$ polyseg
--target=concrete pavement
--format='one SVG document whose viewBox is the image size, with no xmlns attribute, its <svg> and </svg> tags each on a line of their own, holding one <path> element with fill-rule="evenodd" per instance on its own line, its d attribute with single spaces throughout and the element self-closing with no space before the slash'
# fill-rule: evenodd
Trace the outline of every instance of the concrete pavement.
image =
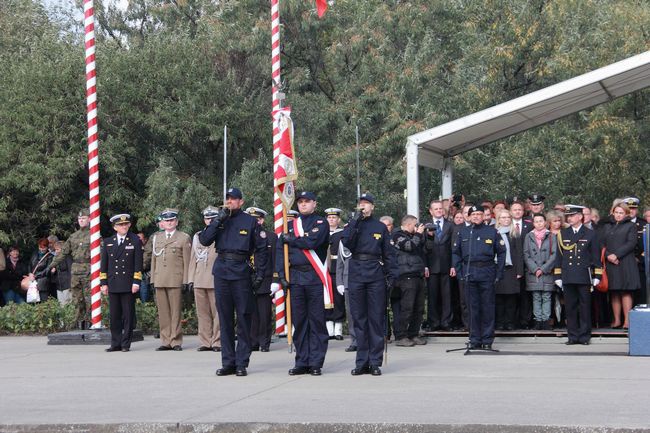
<svg viewBox="0 0 650 433">
<path fill-rule="evenodd" d="M 196 351 L 197 337 L 185 337 L 184 352 L 154 352 L 160 342 L 147 335 L 144 341 L 133 344 L 131 353 L 105 353 L 100 346 L 47 346 L 45 337 L 0 337 L 0 432 L 27 431 L 425 431 L 614 431 L 625 429 L 644 431 L 650 427 L 650 358 L 627 356 L 627 339 L 615 338 L 594 339 L 591 346 L 564 346 L 565 338 L 500 338 L 494 344 L 503 352 L 496 354 L 481 353 L 464 356 L 463 352 L 445 353 L 446 349 L 464 346 L 463 338 L 429 338 L 429 345 L 410 348 L 389 347 L 389 361 L 382 377 L 350 376 L 355 354 L 343 352 L 348 342 L 331 341 L 322 377 L 286 375 L 294 356 L 287 353 L 285 339 L 272 344 L 270 353 L 253 352 L 248 377 L 215 377 L 214 372 L 220 365 L 220 354 Z"/>
</svg>

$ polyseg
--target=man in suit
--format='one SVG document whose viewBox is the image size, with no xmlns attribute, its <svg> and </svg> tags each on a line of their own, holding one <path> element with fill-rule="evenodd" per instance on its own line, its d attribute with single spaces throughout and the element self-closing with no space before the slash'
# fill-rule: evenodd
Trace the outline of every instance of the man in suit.
<svg viewBox="0 0 650 433">
<path fill-rule="evenodd" d="M 429 212 L 432 217 L 432 223 L 427 226 L 426 234 L 427 266 L 425 273 L 428 278 L 427 324 L 431 331 L 441 329 L 445 331 L 450 331 L 453 318 L 452 307 L 450 278 L 456 274 L 451 275 L 451 249 L 453 233 L 453 224 L 445 220 L 444 215 L 443 203 L 437 199 L 430 203 Z"/>
<path fill-rule="evenodd" d="M 155 349 L 159 351 L 182 351 L 182 331 L 181 324 L 182 302 L 181 290 L 188 288 L 188 275 L 191 252 L 191 240 L 189 235 L 177 230 L 178 220 L 178 210 L 167 208 L 161 214 L 161 224 L 164 230 L 156 233 L 151 237 L 152 252 L 151 265 L 151 284 L 155 287 L 156 299 L 159 321 L 161 346 Z"/>
<path fill-rule="evenodd" d="M 520 239 L 524 239 L 527 234 L 531 231 L 533 227 L 531 221 L 523 219 L 525 211 L 524 203 L 516 200 L 511 203 L 510 210 L 512 217 L 513 232 L 512 237 Z M 519 308 L 519 320 L 521 328 L 525 329 L 529 329 L 533 319 L 532 302 L 532 292 L 527 291 L 525 285 L 525 280 L 523 277 L 520 281 L 520 288 L 518 308 Z M 543 196 L 535 194 L 530 198 L 532 206 L 539 206 L 538 201 L 542 203 L 543 209 Z"/>
<path fill-rule="evenodd" d="M 104 239 L 101 251 L 100 281 L 102 294 L 109 297 L 111 344 L 105 351 L 110 352 L 119 351 L 128 352 L 130 348 L 135 321 L 135 294 L 139 291 L 142 278 L 143 254 L 142 244 L 138 236 L 130 232 L 131 218 L 129 214 L 117 214 L 110 219 L 116 234 Z"/>
<path fill-rule="evenodd" d="M 570 226 L 561 230 L 558 240 L 560 254 L 557 255 L 554 272 L 556 285 L 564 290 L 568 340 L 566 344 L 570 345 L 579 344 L 588 345 L 591 337 L 591 288 L 599 283 L 602 275 L 602 266 L 599 248 L 594 231 L 586 228 L 583 224 L 582 206 L 572 205 L 566 205 L 565 214 Z"/>
</svg>

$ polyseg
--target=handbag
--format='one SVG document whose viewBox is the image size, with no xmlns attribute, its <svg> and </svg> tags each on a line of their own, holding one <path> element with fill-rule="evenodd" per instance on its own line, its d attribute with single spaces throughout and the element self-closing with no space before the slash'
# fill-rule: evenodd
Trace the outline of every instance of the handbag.
<svg viewBox="0 0 650 433">
<path fill-rule="evenodd" d="M 599 284 L 595 286 L 596 290 L 600 292 L 605 293 L 608 291 L 608 278 L 606 270 L 605 249 L 606 248 L 602 248 L 601 255 L 601 260 L 603 272 L 602 273 Z"/>
<path fill-rule="evenodd" d="M 36 280 L 32 280 L 29 285 L 29 287 L 27 291 L 26 300 L 27 303 L 36 303 L 40 302 L 40 293 L 38 289 L 38 284 Z"/>
</svg>

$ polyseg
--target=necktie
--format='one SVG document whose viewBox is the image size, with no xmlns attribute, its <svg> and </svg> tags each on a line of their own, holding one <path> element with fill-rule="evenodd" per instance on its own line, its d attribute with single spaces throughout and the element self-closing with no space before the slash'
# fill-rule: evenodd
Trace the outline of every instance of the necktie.
<svg viewBox="0 0 650 433">
<path fill-rule="evenodd" d="M 520 225 L 521 224 L 517 223 L 515 225 L 515 235 L 518 236 L 519 236 L 520 232 Z"/>
<path fill-rule="evenodd" d="M 123 242 L 123 238 L 119 238 L 118 241 L 118 246 L 121 246 Z"/>
<path fill-rule="evenodd" d="M 441 234 L 441 225 L 440 220 L 436 220 L 436 236 L 440 236 Z"/>
<path fill-rule="evenodd" d="M 171 235 L 170 233 L 167 233 L 166 236 L 167 239 L 170 239 Z"/>
</svg>

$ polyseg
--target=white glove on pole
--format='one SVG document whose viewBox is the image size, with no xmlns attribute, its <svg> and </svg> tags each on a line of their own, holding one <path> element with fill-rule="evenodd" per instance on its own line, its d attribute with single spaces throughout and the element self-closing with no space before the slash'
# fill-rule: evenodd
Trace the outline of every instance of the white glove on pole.
<svg viewBox="0 0 650 433">
<path fill-rule="evenodd" d="M 596 278 L 593 278 L 592 282 L 594 287 L 598 285 L 600 283 L 600 279 Z"/>
<path fill-rule="evenodd" d="M 343 296 L 344 295 L 344 291 L 345 289 L 344 285 L 338 285 L 337 288 L 338 293 Z"/>
<path fill-rule="evenodd" d="M 272 283 L 270 287 L 271 291 L 271 296 L 273 296 L 279 291 L 281 287 L 279 283 Z"/>
<path fill-rule="evenodd" d="M 557 286 L 561 288 L 562 288 L 562 281 L 563 280 L 559 279 L 554 281 Z"/>
</svg>

